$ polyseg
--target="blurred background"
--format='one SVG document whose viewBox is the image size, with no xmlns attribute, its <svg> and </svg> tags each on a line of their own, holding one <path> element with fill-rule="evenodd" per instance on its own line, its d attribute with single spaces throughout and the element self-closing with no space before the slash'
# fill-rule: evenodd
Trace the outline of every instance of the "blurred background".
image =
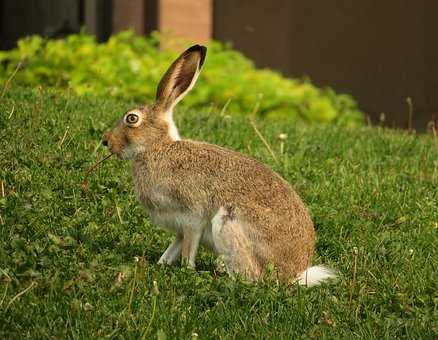
<svg viewBox="0 0 438 340">
<path fill-rule="evenodd" d="M 346 0 L 327 1 L 278 0 L 91 0 L 0 0 L 0 49 L 5 50 L 15 48 L 19 38 L 32 34 L 37 34 L 50 38 L 61 38 L 84 29 L 86 33 L 94 35 L 98 41 L 104 42 L 113 34 L 131 28 L 139 35 L 149 35 L 152 31 L 168 32 L 191 41 L 203 43 L 211 39 L 231 43 L 233 47 L 255 62 L 256 67 L 265 67 L 275 70 L 288 77 L 309 78 L 316 86 L 333 88 L 336 92 L 347 93 L 355 98 L 361 111 L 374 122 L 378 122 L 381 112 L 385 113 L 385 124 L 406 128 L 411 123 L 413 128 L 424 129 L 431 120 L 438 114 L 438 46 L 435 41 L 438 30 L 438 2 L 423 0 L 401 2 L 394 0 L 378 1 L 372 0 L 359 2 Z M 414 110 L 412 122 L 408 123 L 409 116 L 408 97 L 412 98 Z"/>
</svg>

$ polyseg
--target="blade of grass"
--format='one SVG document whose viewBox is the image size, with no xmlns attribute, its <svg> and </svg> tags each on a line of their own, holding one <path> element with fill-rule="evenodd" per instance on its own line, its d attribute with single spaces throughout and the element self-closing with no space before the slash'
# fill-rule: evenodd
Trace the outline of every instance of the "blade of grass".
<svg viewBox="0 0 438 340">
<path fill-rule="evenodd" d="M 11 305 L 13 304 L 15 300 L 16 300 L 30 290 L 35 286 L 38 284 L 34 281 L 29 285 L 29 286 L 19 293 L 17 294 L 11 299 L 6 307 L 6 311 L 5 309 L 6 312 L 10 306 Z"/>
<path fill-rule="evenodd" d="M 9 85 L 15 76 L 17 72 L 18 72 L 22 65 L 22 61 L 20 61 L 17 65 L 15 69 L 11 75 L 6 81 L 3 87 L 2 93 L 0 97 L 0 100 L 2 100 L 9 86 Z"/>
<path fill-rule="evenodd" d="M 252 127 L 256 134 L 260 139 L 269 152 L 276 163 L 279 164 L 279 162 L 275 154 L 269 144 L 264 137 L 260 132 L 256 126 L 253 120 L 250 119 L 250 123 Z"/>
</svg>

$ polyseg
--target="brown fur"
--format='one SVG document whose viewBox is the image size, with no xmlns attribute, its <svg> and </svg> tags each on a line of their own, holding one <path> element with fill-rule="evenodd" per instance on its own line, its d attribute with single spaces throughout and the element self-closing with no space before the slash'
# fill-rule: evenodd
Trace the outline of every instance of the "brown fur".
<svg viewBox="0 0 438 340">
<path fill-rule="evenodd" d="M 253 253 L 262 269 L 270 263 L 277 267 L 280 276 L 294 277 L 305 270 L 310 265 L 314 244 L 314 234 L 313 225 L 307 210 L 299 197 L 286 182 L 266 166 L 257 161 L 233 151 L 205 143 L 184 140 L 171 143 L 165 143 L 134 161 L 134 176 L 140 200 L 148 211 L 160 206 L 160 201 L 154 201 L 152 192 L 157 186 L 171 196 L 177 209 L 186 209 L 211 220 L 222 205 L 230 204 L 239 209 L 241 215 L 247 222 L 250 229 L 246 233 L 254 245 Z"/>
<path fill-rule="evenodd" d="M 181 219 L 175 218 L 168 223 L 188 223 L 185 216 L 189 216 L 200 225 L 208 225 L 222 207 L 226 207 L 223 222 L 222 234 L 226 236 L 237 257 L 234 262 L 235 271 L 253 279 L 261 278 L 268 264 L 274 265 L 280 278 L 293 279 L 309 267 L 314 249 L 314 229 L 309 213 L 301 200 L 287 182 L 265 165 L 256 160 L 231 150 L 205 143 L 188 140 L 173 140 L 169 133 L 169 121 L 163 108 L 173 107 L 172 101 L 180 99 L 193 84 L 192 79 L 199 71 L 202 55 L 196 48 L 191 50 L 188 57 L 187 51 L 173 64 L 160 84 L 157 102 L 153 107 L 143 107 L 130 112 L 137 112 L 141 118 L 141 124 L 135 128 L 128 126 L 122 121 L 111 131 L 103 137 L 111 151 L 123 158 L 132 159 L 134 180 L 137 194 L 139 199 L 151 217 L 159 217 L 162 222 L 166 215 L 181 213 Z M 185 259 L 192 250 L 188 244 L 192 242 L 192 234 L 183 225 L 184 242 L 182 248 L 182 254 Z M 180 65 L 182 59 L 190 60 L 185 72 L 186 76 L 172 73 L 185 68 Z M 174 84 L 167 85 L 167 81 L 178 81 L 179 78 L 184 78 L 179 87 Z M 170 102 L 159 96 L 172 93 Z M 178 237 L 182 238 L 179 229 L 175 229 Z M 232 243 L 233 230 L 237 232 Z M 245 255 L 238 256 L 240 248 Z"/>
</svg>

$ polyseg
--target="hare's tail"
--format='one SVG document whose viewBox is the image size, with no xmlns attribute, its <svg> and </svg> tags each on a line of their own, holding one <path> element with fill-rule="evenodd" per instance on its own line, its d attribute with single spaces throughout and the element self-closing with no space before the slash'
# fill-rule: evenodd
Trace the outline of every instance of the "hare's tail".
<svg viewBox="0 0 438 340">
<path fill-rule="evenodd" d="M 319 265 L 317 266 L 309 267 L 308 269 L 299 275 L 297 280 L 298 284 L 309 287 L 321 284 L 322 282 L 327 280 L 336 278 L 336 271 L 323 265 Z"/>
</svg>

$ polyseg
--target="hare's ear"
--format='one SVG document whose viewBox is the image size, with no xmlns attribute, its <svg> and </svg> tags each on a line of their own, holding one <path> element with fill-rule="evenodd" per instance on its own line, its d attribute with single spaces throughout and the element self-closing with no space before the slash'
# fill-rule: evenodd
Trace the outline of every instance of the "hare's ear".
<svg viewBox="0 0 438 340">
<path fill-rule="evenodd" d="M 156 97 L 157 104 L 165 111 L 171 110 L 191 89 L 194 85 L 199 74 L 205 58 L 207 49 L 203 46 L 198 45 L 194 45 L 181 54 L 172 64 L 162 78 L 158 86 Z"/>
</svg>

